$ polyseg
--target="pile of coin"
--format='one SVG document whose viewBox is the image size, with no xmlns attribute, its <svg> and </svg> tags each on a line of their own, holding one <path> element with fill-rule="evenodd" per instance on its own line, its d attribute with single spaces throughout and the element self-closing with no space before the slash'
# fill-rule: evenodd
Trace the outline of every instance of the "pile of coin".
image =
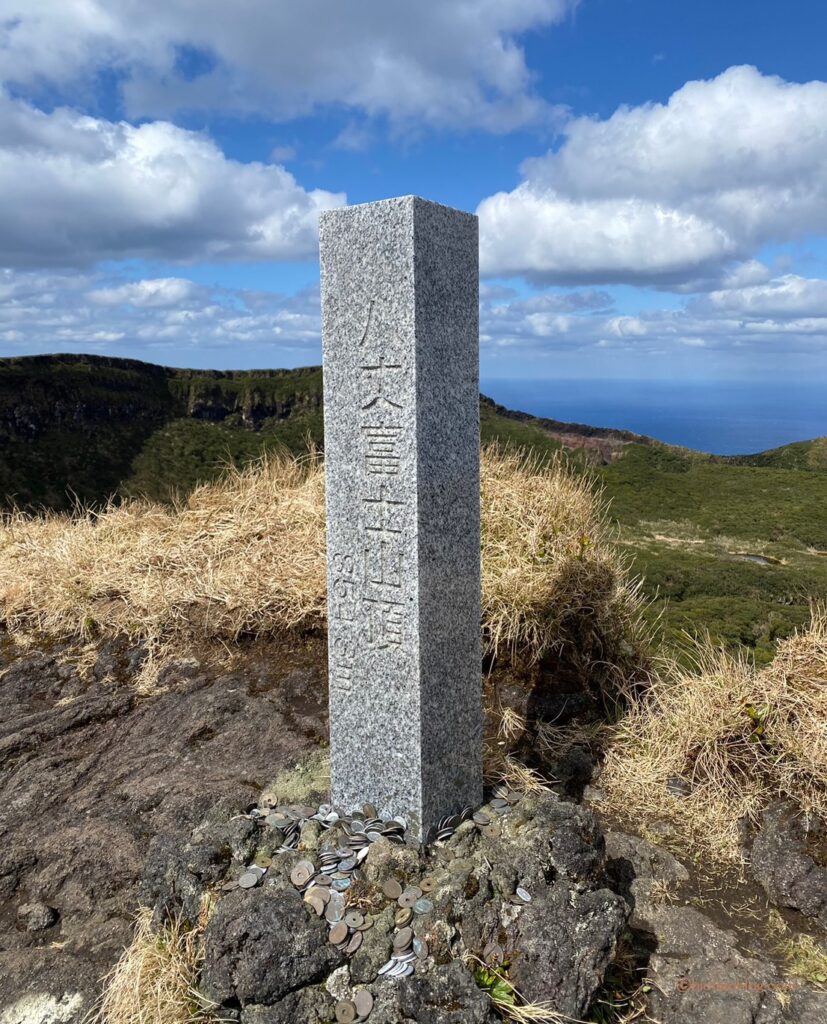
<svg viewBox="0 0 827 1024">
<path fill-rule="evenodd" d="M 391 958 L 379 969 L 379 974 L 389 977 L 403 977 L 413 974 L 416 961 L 425 959 L 428 955 L 428 948 L 425 940 L 414 935 L 412 924 L 415 915 L 424 915 L 433 911 L 434 904 L 422 894 L 427 891 L 432 891 L 435 886 L 434 880 L 427 876 L 420 881 L 420 886 L 410 885 L 404 888 L 396 878 L 388 878 L 383 887 L 384 894 L 399 905 L 394 918 L 395 931 L 393 941 L 393 952 Z"/>
<path fill-rule="evenodd" d="M 341 1000 L 336 1003 L 335 1010 L 336 1021 L 340 1024 L 350 1024 L 366 1020 L 373 1008 L 374 1002 L 373 997 L 367 989 L 362 989 L 355 994 L 353 1000 Z"/>
<path fill-rule="evenodd" d="M 324 917 L 330 926 L 328 940 L 347 955 L 352 956 L 361 946 L 364 932 L 372 926 L 372 921 L 356 909 L 347 907 L 342 883 L 350 884 L 350 875 L 355 868 L 356 858 L 351 857 L 339 858 L 345 851 L 323 851 L 320 857 L 323 866 L 318 872 L 313 862 L 309 860 L 299 861 L 291 872 L 290 879 L 294 886 L 302 893 L 305 903 L 319 917 Z"/>
</svg>

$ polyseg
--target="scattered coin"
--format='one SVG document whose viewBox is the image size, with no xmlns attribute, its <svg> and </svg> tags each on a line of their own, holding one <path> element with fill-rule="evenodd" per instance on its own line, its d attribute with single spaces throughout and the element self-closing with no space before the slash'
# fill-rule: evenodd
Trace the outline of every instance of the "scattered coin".
<svg viewBox="0 0 827 1024">
<path fill-rule="evenodd" d="M 413 938 L 413 930 L 409 927 L 404 927 L 395 934 L 393 941 L 393 946 L 395 950 L 406 950 L 411 943 Z"/>
<path fill-rule="evenodd" d="M 418 897 L 412 892 L 406 890 L 399 897 L 397 901 L 399 905 L 404 908 L 412 908 L 414 905 Z"/>
<path fill-rule="evenodd" d="M 499 826 L 492 824 L 486 826 L 482 826 L 480 830 L 481 833 L 488 838 L 497 839 L 500 835 Z"/>
<path fill-rule="evenodd" d="M 338 923 L 343 920 L 344 912 L 342 907 L 332 901 L 327 906 L 325 910 L 325 917 L 329 924 L 334 924 Z"/>
<path fill-rule="evenodd" d="M 313 910 L 318 917 L 321 917 L 325 912 L 325 904 L 319 897 L 305 897 L 305 901 Z"/>
<path fill-rule="evenodd" d="M 303 860 L 296 865 L 291 872 L 290 878 L 293 885 L 299 888 L 303 888 L 313 876 L 315 873 L 315 866 L 309 861 Z"/>
<path fill-rule="evenodd" d="M 350 879 L 346 878 L 335 878 L 332 883 L 333 888 L 338 891 L 342 892 L 346 890 L 350 885 Z"/>
<path fill-rule="evenodd" d="M 505 798 L 498 797 L 491 800 L 490 804 L 493 809 L 499 811 L 505 810 L 509 806 L 509 802 Z"/>
<path fill-rule="evenodd" d="M 273 863 L 273 859 L 271 857 L 264 855 L 258 855 L 255 859 L 255 865 L 260 868 L 267 869 L 271 867 Z"/>
<path fill-rule="evenodd" d="M 364 917 L 362 913 L 356 910 L 351 910 L 345 914 L 344 921 L 350 929 L 356 929 L 360 927 L 364 921 Z"/>
<path fill-rule="evenodd" d="M 307 889 L 305 893 L 305 898 L 313 898 L 320 899 L 326 907 L 331 898 L 331 891 L 325 886 L 317 883 Z"/>
<path fill-rule="evenodd" d="M 361 946 L 363 941 L 363 933 L 360 931 L 355 931 L 352 935 L 345 949 L 346 955 L 352 955 L 356 953 Z"/>
<path fill-rule="evenodd" d="M 238 881 L 239 887 L 246 889 L 253 888 L 258 884 L 260 877 L 256 872 L 246 871 L 241 876 Z"/>
<path fill-rule="evenodd" d="M 479 811 L 473 814 L 473 821 L 478 825 L 484 826 L 489 824 L 491 819 L 488 815 L 481 811 Z"/>
<path fill-rule="evenodd" d="M 374 1001 L 372 994 L 365 988 L 355 994 L 354 1001 L 358 1015 L 362 1018 L 367 1018 L 373 1009 Z"/>
<path fill-rule="evenodd" d="M 395 926 L 400 928 L 409 924 L 413 917 L 413 908 L 400 908 L 396 913 L 394 919 Z"/>
<path fill-rule="evenodd" d="M 369 803 L 365 803 L 363 806 L 363 811 L 366 818 L 371 819 L 377 819 L 377 809 L 373 804 Z"/>
<path fill-rule="evenodd" d="M 530 893 L 526 889 L 522 887 L 518 887 L 516 890 L 516 894 L 522 902 L 527 903 L 531 902 L 532 897 Z"/>
<path fill-rule="evenodd" d="M 346 940 L 348 936 L 348 928 L 344 921 L 340 921 L 332 926 L 329 932 L 329 942 L 334 945 L 338 945 Z"/>
<path fill-rule="evenodd" d="M 425 959 L 428 955 L 428 948 L 426 940 L 417 937 L 413 939 L 413 951 L 419 959 Z"/>
<path fill-rule="evenodd" d="M 353 1024 L 358 1014 L 357 1008 L 354 1002 L 347 1000 L 339 1000 L 335 1006 L 335 1017 L 338 1024 Z"/>
<path fill-rule="evenodd" d="M 421 915 L 429 914 L 434 908 L 433 902 L 421 896 L 415 903 L 413 909 L 416 914 Z"/>
<path fill-rule="evenodd" d="M 423 893 L 431 893 L 436 887 L 436 883 L 435 879 L 429 876 L 425 876 L 419 881 L 419 886 Z"/>
<path fill-rule="evenodd" d="M 383 891 L 386 896 L 394 900 L 398 899 L 402 893 L 402 887 L 398 881 L 394 878 L 390 878 L 383 884 Z"/>
</svg>

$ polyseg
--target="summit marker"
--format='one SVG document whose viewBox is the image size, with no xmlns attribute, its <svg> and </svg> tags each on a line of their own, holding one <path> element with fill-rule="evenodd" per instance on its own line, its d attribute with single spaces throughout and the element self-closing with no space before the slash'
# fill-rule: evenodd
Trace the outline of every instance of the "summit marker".
<svg viewBox="0 0 827 1024">
<path fill-rule="evenodd" d="M 432 835 L 443 818 L 482 802 L 482 734 L 480 616 L 478 225 L 475 216 L 409 196 L 322 213 L 320 226 L 327 526 L 330 723 L 333 803 L 349 811 L 370 802 L 382 817 L 404 815 L 417 836 Z"/>
</svg>

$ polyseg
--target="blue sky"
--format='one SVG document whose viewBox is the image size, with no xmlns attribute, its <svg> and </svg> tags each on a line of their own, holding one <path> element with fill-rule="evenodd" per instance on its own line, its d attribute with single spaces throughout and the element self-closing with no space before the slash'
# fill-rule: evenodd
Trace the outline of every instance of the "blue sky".
<svg viewBox="0 0 827 1024">
<path fill-rule="evenodd" d="M 330 206 L 412 193 L 479 213 L 481 233 L 481 355 L 483 375 L 490 377 L 827 379 L 827 6 L 818 0 L 790 0 L 782 9 L 763 0 L 679 3 L 650 0 L 426 0 L 413 4 L 373 0 L 233 0 L 0 0 L 0 355 L 86 351 L 199 367 L 291 366 L 319 362 L 317 212 Z"/>
</svg>

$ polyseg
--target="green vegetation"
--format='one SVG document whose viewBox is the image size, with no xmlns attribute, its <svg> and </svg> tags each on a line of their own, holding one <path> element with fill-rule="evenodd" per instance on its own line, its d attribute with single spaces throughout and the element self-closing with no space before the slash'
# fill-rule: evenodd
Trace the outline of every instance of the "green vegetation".
<svg viewBox="0 0 827 1024">
<path fill-rule="evenodd" d="M 560 454 L 592 474 L 609 499 L 618 535 L 635 571 L 644 577 L 650 615 L 668 640 L 679 644 L 683 631 L 709 633 L 729 646 L 750 648 L 759 664 L 770 659 L 775 641 L 807 621 L 810 599 L 827 599 L 827 438 L 801 442 L 751 456 L 713 457 L 627 434 L 584 427 L 567 438 L 549 421 L 515 417 L 486 400 L 481 403 L 481 439 L 531 449 L 545 460 Z M 188 494 L 197 484 L 216 478 L 227 465 L 242 466 L 281 445 L 295 452 L 323 441 L 321 369 L 223 372 L 167 369 L 131 360 L 63 355 L 0 360 L 0 503 L 66 509 L 76 501 L 99 504 L 112 494 L 143 495 L 164 501 Z"/>
<path fill-rule="evenodd" d="M 653 602 L 649 614 L 662 617 L 662 629 L 668 640 L 679 641 L 682 630 L 695 634 L 707 631 L 730 646 L 742 645 L 752 650 L 759 665 L 771 659 L 775 641 L 808 621 L 810 600 L 827 598 L 827 519 L 823 513 L 827 496 L 827 469 L 819 470 L 813 453 L 824 447 L 824 440 L 795 444 L 786 460 L 780 448 L 769 463 L 763 455 L 716 460 L 676 449 L 630 445 L 619 460 L 599 470 L 599 476 L 612 503 L 612 512 L 636 571 L 645 578 L 645 592 Z"/>
</svg>

